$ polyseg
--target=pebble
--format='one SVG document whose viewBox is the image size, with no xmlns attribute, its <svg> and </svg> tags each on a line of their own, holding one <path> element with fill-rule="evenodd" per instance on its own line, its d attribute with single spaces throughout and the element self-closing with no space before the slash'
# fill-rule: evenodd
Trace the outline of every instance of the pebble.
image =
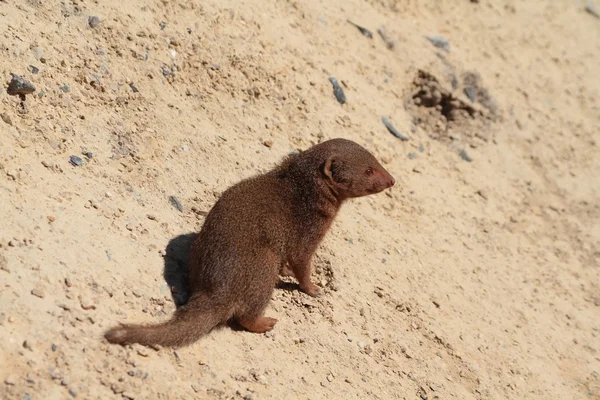
<svg viewBox="0 0 600 400">
<path fill-rule="evenodd" d="M 407 141 L 410 139 L 409 138 L 398 131 L 384 115 L 381 119 L 382 122 L 391 134 L 400 139 L 403 141 Z"/>
<path fill-rule="evenodd" d="M 53 352 L 56 352 L 57 348 L 58 347 L 54 344 L 52 344 L 51 349 Z"/>
<path fill-rule="evenodd" d="M 172 206 L 175 207 L 178 211 L 183 212 L 184 210 L 183 206 L 179 199 L 177 197 L 173 196 L 169 196 L 169 201 Z"/>
<path fill-rule="evenodd" d="M 420 397 L 422 400 L 427 400 L 427 395 L 423 393 L 422 394 L 421 392 Z"/>
<path fill-rule="evenodd" d="M 385 28 L 386 27 L 381 26 L 377 31 L 389 50 L 393 50 L 395 48 L 395 44 L 393 40 L 390 39 Z"/>
<path fill-rule="evenodd" d="M 74 388 L 69 388 L 69 394 L 73 397 L 77 397 L 78 393 L 78 391 Z"/>
<path fill-rule="evenodd" d="M 472 162 L 472 158 L 467 154 L 465 150 L 461 150 L 459 154 L 460 157 L 464 160 L 468 162 Z"/>
<path fill-rule="evenodd" d="M 122 394 L 122 398 L 123 397 L 127 399 L 134 400 L 135 398 L 135 394 L 134 394 L 130 392 L 123 392 Z"/>
<path fill-rule="evenodd" d="M 88 151 L 86 152 L 84 152 L 83 155 L 85 155 L 88 159 L 92 159 L 93 157 L 93 153 Z"/>
<path fill-rule="evenodd" d="M 57 217 L 51 216 L 47 216 L 47 218 L 49 222 L 50 223 L 51 223 L 55 222 L 56 218 Z"/>
<path fill-rule="evenodd" d="M 410 160 L 411 158 L 411 160 L 416 158 L 417 157 L 417 153 L 413 152 L 409 152 L 408 155 L 407 155 Z"/>
<path fill-rule="evenodd" d="M 448 40 L 441 36 L 428 36 L 426 37 L 435 47 L 440 48 L 448 52 L 450 51 L 450 44 Z"/>
<path fill-rule="evenodd" d="M 59 89 L 65 93 L 71 92 L 70 91 L 70 89 L 68 85 L 67 84 L 63 84 L 65 85 L 59 86 Z"/>
<path fill-rule="evenodd" d="M 31 290 L 31 294 L 39 298 L 43 298 L 42 299 L 45 297 L 45 293 L 43 289 L 39 286 Z"/>
<path fill-rule="evenodd" d="M 157 217 L 155 215 L 151 214 L 147 214 L 147 218 L 154 221 L 157 221 Z"/>
<path fill-rule="evenodd" d="M 13 124 L 10 116 L 6 113 L 2 113 L 1 115 L 0 113 L 0 118 L 7 124 L 12 126 Z"/>
<path fill-rule="evenodd" d="M 34 74 L 38 74 L 39 72 L 39 68 L 35 67 L 37 66 L 31 65 L 29 67 L 30 72 Z"/>
<path fill-rule="evenodd" d="M 84 298 L 80 298 L 80 305 L 83 310 L 95 310 L 96 308 L 96 307 L 90 299 Z"/>
<path fill-rule="evenodd" d="M 36 89 L 34 85 L 20 76 L 18 75 L 12 74 L 12 78 L 7 89 L 7 93 L 14 96 L 19 95 L 23 96 L 35 92 Z"/>
<path fill-rule="evenodd" d="M 100 23 L 101 22 L 99 17 L 95 16 L 90 16 L 88 19 L 88 25 L 92 28 L 96 28 Z"/>
<path fill-rule="evenodd" d="M 470 102 L 475 102 L 477 99 L 477 89 L 472 87 L 468 87 L 464 88 L 464 90 L 465 95 L 472 101 Z"/>
<path fill-rule="evenodd" d="M 70 163 L 74 166 L 81 166 L 83 163 L 83 161 L 79 156 L 73 155 L 71 156 L 70 157 Z"/>
<path fill-rule="evenodd" d="M 35 59 L 39 61 L 42 57 L 43 59 L 43 50 L 39 47 L 35 47 L 32 49 Z"/>
<path fill-rule="evenodd" d="M 138 93 L 139 91 L 136 86 L 132 83 L 129 84 L 129 85 L 133 93 Z"/>
<path fill-rule="evenodd" d="M 7 385 L 12 386 L 16 385 L 17 381 L 17 379 L 16 375 L 10 375 L 5 379 L 4 383 Z"/>
<path fill-rule="evenodd" d="M 333 87 L 333 92 L 336 99 L 340 104 L 344 104 L 346 101 L 346 97 L 344 93 L 343 89 L 335 77 L 330 77 L 329 80 L 331 83 Z"/>
<path fill-rule="evenodd" d="M 589 0 L 585 2 L 585 10 L 589 13 L 597 18 L 600 18 L 600 12 L 593 1 Z"/>
<path fill-rule="evenodd" d="M 358 29 L 362 35 L 363 34 L 366 37 L 372 39 L 373 35 L 371 31 L 350 21 L 351 20 L 347 20 L 348 24 L 349 23 Z"/>
</svg>

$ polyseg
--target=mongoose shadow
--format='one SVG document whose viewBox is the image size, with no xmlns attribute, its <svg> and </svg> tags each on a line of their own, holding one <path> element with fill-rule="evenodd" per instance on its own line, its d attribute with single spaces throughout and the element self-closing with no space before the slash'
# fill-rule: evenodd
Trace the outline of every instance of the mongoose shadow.
<svg viewBox="0 0 600 400">
<path fill-rule="evenodd" d="M 163 277 L 170 290 L 172 298 L 177 308 L 187 303 L 189 296 L 188 282 L 189 274 L 189 260 L 190 248 L 194 240 L 197 236 L 197 233 L 194 232 L 180 235 L 170 240 L 165 250 Z M 297 291 L 301 288 L 298 283 L 286 281 L 281 279 L 276 286 L 277 289 L 291 291 Z"/>
</svg>

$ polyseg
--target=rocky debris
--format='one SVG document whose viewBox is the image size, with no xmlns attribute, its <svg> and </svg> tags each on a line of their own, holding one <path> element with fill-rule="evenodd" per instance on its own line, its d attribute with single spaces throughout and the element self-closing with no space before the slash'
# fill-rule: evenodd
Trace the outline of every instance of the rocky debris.
<svg viewBox="0 0 600 400">
<path fill-rule="evenodd" d="M 184 208 L 181 202 L 177 197 L 173 196 L 169 196 L 169 203 L 175 208 L 179 211 L 182 212 L 184 211 Z"/>
<path fill-rule="evenodd" d="M 40 286 L 36 286 L 35 288 L 31 290 L 31 294 L 37 297 L 42 299 L 45 297 L 45 293 L 44 289 Z"/>
<path fill-rule="evenodd" d="M 385 27 L 381 26 L 377 31 L 380 36 L 389 50 L 393 50 L 395 47 L 395 43 L 389 36 Z"/>
<path fill-rule="evenodd" d="M 101 21 L 99 17 L 97 16 L 90 16 L 88 19 L 88 24 L 91 28 L 95 28 L 99 25 Z"/>
<path fill-rule="evenodd" d="M 349 20 L 346 21 L 355 27 L 359 30 L 361 34 L 368 38 L 372 39 L 373 37 L 373 35 L 371 31 L 363 27 L 356 24 Z"/>
<path fill-rule="evenodd" d="M 31 93 L 35 92 L 36 88 L 33 84 L 20 76 L 12 73 L 12 78 L 7 89 L 7 94 L 14 96 L 24 96 Z"/>
<path fill-rule="evenodd" d="M 443 50 L 447 52 L 450 52 L 450 45 L 449 41 L 445 38 L 441 36 L 426 36 L 426 39 L 430 41 L 430 43 L 434 45 L 434 46 Z"/>
<path fill-rule="evenodd" d="M 467 153 L 464 149 L 459 152 L 459 155 L 464 161 L 471 162 L 473 161 L 471 157 L 470 157 Z"/>
<path fill-rule="evenodd" d="M 595 17 L 600 19 L 600 12 L 595 3 L 591 0 L 587 0 L 584 7 L 587 12 Z"/>
<path fill-rule="evenodd" d="M 0 113 L 0 118 L 7 124 L 11 126 L 13 125 L 11 117 L 6 113 L 2 113 L 1 115 Z"/>
<path fill-rule="evenodd" d="M 340 104 L 342 104 L 346 103 L 346 97 L 342 87 L 341 86 L 336 78 L 330 76 L 329 80 L 331 83 L 333 87 L 333 92 L 336 99 Z"/>
<path fill-rule="evenodd" d="M 412 98 L 415 104 L 423 107 L 439 109 L 442 115 L 448 120 L 456 120 L 460 115 L 465 113 L 470 116 L 474 116 L 477 112 L 475 108 L 469 105 L 457 98 L 449 91 L 444 88 L 434 76 L 420 69 L 418 75 L 414 82 L 415 90 L 413 93 Z"/>
<path fill-rule="evenodd" d="M 81 166 L 83 163 L 83 159 L 80 157 L 75 155 L 71 155 L 69 160 L 72 165 L 75 166 Z"/>
<path fill-rule="evenodd" d="M 391 134 L 396 137 L 402 140 L 403 141 L 408 141 L 409 139 L 408 137 L 404 135 L 395 128 L 392 124 L 386 117 L 381 117 L 382 122 Z"/>
</svg>

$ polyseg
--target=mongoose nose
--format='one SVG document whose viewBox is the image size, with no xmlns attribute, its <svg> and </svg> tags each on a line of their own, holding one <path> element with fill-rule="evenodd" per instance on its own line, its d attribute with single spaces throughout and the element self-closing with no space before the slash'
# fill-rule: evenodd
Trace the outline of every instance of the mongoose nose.
<svg viewBox="0 0 600 400">
<path fill-rule="evenodd" d="M 388 187 L 390 187 L 394 186 L 395 182 L 395 180 L 390 174 L 390 180 L 388 184 Z"/>
</svg>

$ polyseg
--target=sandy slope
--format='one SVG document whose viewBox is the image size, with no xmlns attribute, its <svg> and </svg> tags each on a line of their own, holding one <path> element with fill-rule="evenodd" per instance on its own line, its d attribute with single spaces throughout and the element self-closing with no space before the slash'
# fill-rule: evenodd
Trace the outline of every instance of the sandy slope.
<svg viewBox="0 0 600 400">
<path fill-rule="evenodd" d="M 0 140 L 0 399 L 122 398 L 151 399 L 225 398 L 397 399 L 600 399 L 600 154 L 598 146 L 600 123 L 600 22 L 577 1 L 455 0 L 207 1 L 0 1 Z M 110 347 L 102 340 L 102 332 L 117 321 L 149 322 L 167 318 L 175 308 L 162 268 L 176 277 L 187 233 L 197 230 L 219 193 L 237 180 L 269 168 L 289 152 L 335 136 L 352 138 L 376 153 L 399 183 L 388 193 L 347 203 L 314 261 L 315 278 L 325 289 L 325 296 L 316 300 L 296 291 L 276 290 L 268 314 L 280 320 L 271 335 L 256 335 L 224 328 L 182 350 Z M 37 87 L 24 104 L 6 91 L 11 72 L 22 75 Z M 333 97 L 329 76 L 342 80 L 349 101 L 341 107 Z M 380 122 L 384 114 L 411 140 L 403 142 L 389 134 Z M 450 52 L 434 47 L 424 36 L 441 35 L 450 41 Z M 384 24 L 395 46 L 391 51 L 375 31 Z M 370 40 L 345 21 L 360 23 L 375 33 Z M 182 213 L 170 204 L 168 196 L 176 196 L 185 207 Z M 464 86 L 475 88 L 475 104 L 465 95 Z M 426 107 L 435 96 L 442 96 L 441 107 Z M 68 162 L 71 154 L 83 158 L 78 168 Z M 100 25 L 90 28 L 88 16 L 100 16 Z M 463 149 L 473 162 L 458 156 Z"/>
</svg>

